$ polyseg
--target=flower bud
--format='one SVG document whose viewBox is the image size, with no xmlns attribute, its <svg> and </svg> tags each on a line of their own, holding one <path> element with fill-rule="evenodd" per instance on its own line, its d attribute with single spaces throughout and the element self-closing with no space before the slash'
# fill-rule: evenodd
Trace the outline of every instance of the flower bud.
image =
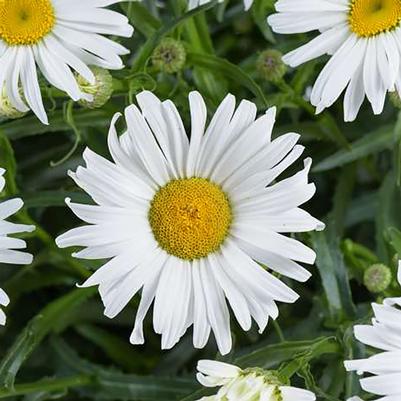
<svg viewBox="0 0 401 401">
<path fill-rule="evenodd" d="M 285 74 L 287 70 L 286 66 L 282 60 L 282 54 L 278 50 L 272 49 L 268 49 L 260 53 L 257 61 L 256 66 L 258 72 L 261 77 L 267 81 L 276 82 L 280 80 Z"/>
<path fill-rule="evenodd" d="M 95 82 L 93 85 L 80 75 L 77 74 L 77 82 L 80 89 L 84 94 L 90 95 L 94 98 L 90 101 L 85 99 L 81 99 L 77 102 L 81 105 L 86 108 L 93 109 L 99 108 L 106 104 L 110 98 L 113 92 L 113 88 L 112 77 L 109 71 L 105 69 L 96 66 L 92 66 L 91 69 L 95 77 Z"/>
<path fill-rule="evenodd" d="M 289 401 L 298 401 L 300 398 L 304 400 L 314 401 L 316 397 L 312 392 L 302 389 L 290 386 L 289 381 L 283 378 L 275 371 L 266 371 L 260 368 L 251 368 L 243 370 L 235 366 L 220 362 L 204 360 L 198 363 L 198 373 L 197 378 L 200 383 L 207 387 L 214 387 L 217 385 L 221 387 L 215 395 L 210 397 L 204 397 L 197 401 L 228 401 L 247 400 L 282 401 L 283 399 Z"/>
<path fill-rule="evenodd" d="M 369 291 L 373 293 L 379 293 L 384 291 L 388 288 L 391 283 L 392 279 L 392 274 L 390 268 L 383 264 L 374 264 L 367 269 L 364 274 L 364 284 Z"/>
<path fill-rule="evenodd" d="M 155 49 L 151 57 L 152 63 L 158 70 L 166 73 L 171 74 L 175 73 L 183 69 L 186 61 L 186 52 L 183 44 L 179 41 L 172 38 L 164 38 L 161 42 Z"/>
<path fill-rule="evenodd" d="M 9 119 L 17 119 L 23 117 L 28 112 L 24 112 L 20 111 L 14 107 L 9 98 L 7 94 L 5 86 L 4 85 L 0 98 L 0 117 L 1 117 Z M 20 95 L 23 96 L 22 90 L 20 87 Z"/>
</svg>

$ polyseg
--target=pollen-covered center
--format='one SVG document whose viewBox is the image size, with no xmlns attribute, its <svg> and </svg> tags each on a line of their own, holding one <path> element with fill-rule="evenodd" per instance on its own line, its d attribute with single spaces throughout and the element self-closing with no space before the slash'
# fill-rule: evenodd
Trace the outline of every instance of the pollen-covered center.
<svg viewBox="0 0 401 401">
<path fill-rule="evenodd" d="M 50 0 L 0 0 L 0 38 L 9 45 L 13 46 L 18 45 L 32 45 L 37 43 L 53 29 L 55 22 L 55 16 L 53 7 Z"/>
<path fill-rule="evenodd" d="M 228 197 L 219 186 L 203 178 L 191 178 L 185 179 L 173 180 L 159 190 L 153 198 L 149 212 L 149 220 L 154 236 L 162 248 L 170 254 L 185 260 L 192 260 L 204 257 L 218 249 L 226 237 L 228 233 L 232 219 L 232 211 Z"/>
<path fill-rule="evenodd" d="M 349 22 L 351 30 L 360 37 L 371 37 L 383 32 L 389 31 L 398 27 L 401 21 L 401 0 L 353 0 L 351 6 L 349 16 Z"/>
</svg>

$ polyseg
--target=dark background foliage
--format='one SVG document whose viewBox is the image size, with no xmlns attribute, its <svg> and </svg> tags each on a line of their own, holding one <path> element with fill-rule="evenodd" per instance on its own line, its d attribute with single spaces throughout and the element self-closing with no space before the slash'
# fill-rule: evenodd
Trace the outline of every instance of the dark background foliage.
<svg viewBox="0 0 401 401">
<path fill-rule="evenodd" d="M 352 335 L 352 325 L 370 320 L 369 302 L 398 293 L 395 282 L 383 293 L 371 295 L 363 285 L 363 273 L 371 264 L 379 262 L 388 265 L 395 275 L 397 252 L 401 253 L 400 206 L 401 167 L 400 160 L 401 120 L 396 109 L 389 101 L 382 115 L 374 116 L 366 103 L 356 123 L 344 124 L 341 101 L 317 117 L 303 96 L 308 86 L 312 85 L 325 60 L 320 60 L 287 72 L 284 79 L 274 84 L 263 79 L 256 69 L 256 61 L 261 51 L 271 47 L 284 53 L 307 40 L 306 35 L 274 36 L 266 24 L 266 16 L 273 11 L 274 0 L 255 0 L 252 10 L 244 13 L 242 1 L 232 1 L 217 5 L 215 1 L 188 14 L 184 1 L 122 3 L 114 7 L 127 14 L 136 30 L 133 38 L 121 42 L 133 51 L 124 70 L 113 72 L 115 91 L 111 100 L 101 110 L 89 110 L 72 103 L 63 94 L 42 84 L 51 125 L 43 126 L 31 113 L 22 119 L 0 122 L 0 166 L 7 168 L 7 190 L 1 197 L 22 196 L 27 208 L 16 217 L 18 221 L 37 224 L 37 231 L 27 236 L 30 250 L 35 256 L 34 264 L 26 267 L 1 266 L 0 281 L 13 300 L 7 310 L 8 324 L 0 330 L 0 398 L 31 401 L 56 399 L 71 400 L 184 400 L 195 400 L 205 394 L 194 380 L 195 361 L 203 358 L 222 359 L 217 353 L 213 337 L 204 350 L 193 350 L 190 331 L 172 351 L 160 352 L 160 339 L 153 333 L 149 316 L 145 323 L 146 346 L 132 347 L 128 340 L 138 300 L 134 299 L 121 315 L 111 321 L 103 316 L 101 301 L 95 289 L 76 289 L 75 284 L 83 281 L 100 263 L 76 260 L 70 257 L 70 251 L 57 250 L 54 237 L 80 223 L 65 206 L 64 199 L 67 195 L 77 201 L 90 202 L 65 174 L 82 163 L 81 153 L 86 146 L 108 157 L 106 138 L 111 116 L 134 100 L 135 94 L 144 89 L 153 90 L 161 99 L 172 98 L 189 126 L 187 97 L 189 91 L 196 89 L 204 95 L 210 116 L 228 91 L 235 94 L 238 100 L 246 98 L 256 102 L 260 113 L 273 104 L 279 109 L 274 135 L 294 131 L 302 134 L 301 141 L 314 162 L 311 178 L 317 185 L 317 194 L 305 208 L 328 224 L 326 231 L 300 236 L 317 251 L 317 265 L 310 268 L 314 276 L 305 284 L 289 283 L 302 296 L 295 305 L 280 305 L 280 315 L 277 322 L 270 322 L 264 334 L 258 335 L 256 328 L 244 334 L 233 321 L 234 350 L 224 360 L 237 363 L 242 367 L 257 366 L 280 370 L 295 383 L 313 390 L 321 399 L 340 400 L 360 392 L 356 376 L 344 372 L 343 360 L 364 355 L 369 352 L 355 342 Z M 187 52 L 185 68 L 175 75 L 157 71 L 150 60 L 153 50 L 165 36 L 182 40 Z"/>
</svg>

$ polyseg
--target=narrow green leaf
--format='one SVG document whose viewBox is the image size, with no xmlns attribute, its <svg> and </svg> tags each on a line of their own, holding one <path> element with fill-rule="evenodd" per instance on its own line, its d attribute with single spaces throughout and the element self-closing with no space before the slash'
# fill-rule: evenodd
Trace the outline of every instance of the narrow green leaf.
<svg viewBox="0 0 401 401">
<path fill-rule="evenodd" d="M 121 5 L 126 12 L 128 18 L 133 27 L 143 34 L 144 36 L 148 38 L 155 34 L 156 31 L 160 28 L 162 24 L 160 20 L 149 12 L 147 8 L 139 2 L 129 2 L 131 3 Z"/>
<path fill-rule="evenodd" d="M 246 73 L 239 67 L 224 59 L 214 56 L 205 54 L 189 53 L 188 56 L 188 61 L 196 66 L 203 67 L 216 72 L 223 74 L 234 82 L 245 87 L 253 93 L 263 105 L 268 106 L 268 104 L 263 91 L 257 83 Z"/>
<path fill-rule="evenodd" d="M 53 331 L 62 331 L 70 321 L 67 319 L 68 313 L 71 313 L 96 292 L 96 288 L 74 290 L 66 295 L 50 303 L 35 317 L 28 323 L 26 327 L 17 338 L 7 353 L 0 366 L 0 382 L 1 386 L 8 390 L 13 388 L 16 375 L 24 362 L 48 334 Z"/>
<path fill-rule="evenodd" d="M 393 125 L 387 125 L 370 133 L 363 135 L 361 139 L 359 139 L 352 144 L 349 150 L 345 149 L 341 150 L 325 159 L 319 163 L 313 168 L 312 172 L 323 172 L 349 163 L 390 148 L 394 145 L 393 130 Z"/>
</svg>

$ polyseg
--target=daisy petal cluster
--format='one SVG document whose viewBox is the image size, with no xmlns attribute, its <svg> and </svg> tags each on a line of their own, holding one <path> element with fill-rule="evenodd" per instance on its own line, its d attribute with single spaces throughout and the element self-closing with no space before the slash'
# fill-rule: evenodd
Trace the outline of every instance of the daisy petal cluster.
<svg viewBox="0 0 401 401">
<path fill-rule="evenodd" d="M 401 298 L 386 298 L 382 304 L 372 304 L 374 315 L 371 325 L 358 325 L 354 327 L 355 336 L 359 341 L 369 346 L 384 351 L 375 354 L 366 359 L 346 361 L 345 366 L 348 371 L 355 371 L 359 374 L 369 373 L 371 375 L 360 380 L 361 387 L 366 391 L 373 394 L 378 395 L 380 400 L 398 400 L 401 396 L 401 327 Z M 398 269 L 398 281 L 401 286 L 401 260 Z"/>
<path fill-rule="evenodd" d="M 228 353 L 232 346 L 228 301 L 240 326 L 249 331 L 253 318 L 262 333 L 270 318 L 278 317 L 277 301 L 291 303 L 299 297 L 296 293 L 261 265 L 285 276 L 301 281 L 307 280 L 311 274 L 297 262 L 314 264 L 315 252 L 298 241 L 283 234 L 293 232 L 304 232 L 323 228 L 323 224 L 299 207 L 315 194 L 315 186 L 307 181 L 311 160 L 306 158 L 303 170 L 277 183 L 278 177 L 303 154 L 304 147 L 297 144 L 300 135 L 291 133 L 272 139 L 271 134 L 275 119 L 275 108 L 269 109 L 262 117 L 256 118 L 256 105 L 244 99 L 236 110 L 235 97 L 229 94 L 220 105 L 206 129 L 207 110 L 203 99 L 197 91 L 190 93 L 191 133 L 189 141 L 180 115 L 171 100 L 162 102 L 150 92 L 144 91 L 137 96 L 138 108 L 135 104 L 124 109 L 127 128 L 123 135 L 118 136 L 115 125 L 120 115 L 113 117 L 108 139 L 112 162 L 86 148 L 83 156 L 87 165 L 70 174 L 77 184 L 90 195 L 97 205 L 84 205 L 66 201 L 71 210 L 88 225 L 73 229 L 57 238 L 59 247 L 79 246 L 84 248 L 73 256 L 89 259 L 111 259 L 84 283 L 84 287 L 98 285 L 107 317 L 114 318 L 142 288 L 142 296 L 130 341 L 135 344 L 144 343 L 143 320 L 153 302 L 153 324 L 155 332 L 162 335 L 162 348 L 167 349 L 175 345 L 190 326 L 194 326 L 193 342 L 196 348 L 204 347 L 212 330 L 222 355 Z"/>
<path fill-rule="evenodd" d="M 208 3 L 212 0 L 189 0 L 188 5 L 188 6 L 190 10 Z M 245 10 L 249 10 L 253 3 L 253 0 L 243 0 L 244 4 Z M 220 3 L 224 2 L 224 0 L 218 0 L 219 4 Z"/>
<path fill-rule="evenodd" d="M 24 240 L 10 237 L 8 235 L 13 234 L 27 232 L 32 232 L 35 228 L 34 226 L 12 223 L 5 220 L 21 209 L 23 203 L 21 199 L 15 198 L 0 203 L 0 263 L 15 264 L 30 264 L 33 258 L 31 254 L 23 252 L 20 249 L 26 248 L 26 243 Z M 0 288 L 0 306 L 7 306 L 9 302 L 9 299 L 6 293 Z M 0 192 L 3 191 L 5 184 L 4 174 L 5 170 L 0 168 Z M 3 311 L 0 308 L 0 325 L 4 325 L 6 321 L 6 317 Z"/>
<path fill-rule="evenodd" d="M 203 360 L 198 363 L 198 370 L 197 379 L 204 387 L 221 387 L 215 395 L 201 398 L 199 401 L 305 401 L 314 401 L 316 398 L 315 394 L 310 391 L 290 386 L 282 382 L 277 372 L 271 371 L 267 371 L 257 368 L 253 368 L 242 370 L 236 366 L 230 364 L 208 360 Z"/>
<path fill-rule="evenodd" d="M 294 67 L 326 54 L 331 56 L 315 83 L 309 100 L 317 109 L 317 113 L 330 106 L 344 93 L 344 121 L 354 121 L 366 95 L 375 114 L 380 114 L 383 109 L 387 91 L 401 91 L 401 31 L 400 27 L 401 17 L 401 2 L 397 0 L 285 0 L 278 0 L 275 5 L 277 13 L 270 16 L 267 20 L 275 32 L 283 34 L 294 34 L 318 30 L 318 35 L 308 43 L 285 55 L 283 60 L 290 66 Z"/>
<path fill-rule="evenodd" d="M 129 53 L 125 47 L 103 36 L 103 34 L 130 37 L 134 30 L 128 23 L 128 17 L 104 8 L 121 0 L 14 0 L 0 2 L 0 89 L 5 87 L 7 96 L 13 107 L 20 112 L 25 112 L 31 109 L 43 123 L 47 124 L 48 120 L 44 107 L 38 78 L 37 67 L 46 80 L 52 85 L 68 94 L 75 102 L 81 99 L 91 101 L 92 97 L 81 90 L 73 73 L 73 69 L 91 84 L 95 84 L 95 77 L 89 66 L 93 65 L 108 69 L 121 69 L 123 65 L 120 56 Z"/>
</svg>

